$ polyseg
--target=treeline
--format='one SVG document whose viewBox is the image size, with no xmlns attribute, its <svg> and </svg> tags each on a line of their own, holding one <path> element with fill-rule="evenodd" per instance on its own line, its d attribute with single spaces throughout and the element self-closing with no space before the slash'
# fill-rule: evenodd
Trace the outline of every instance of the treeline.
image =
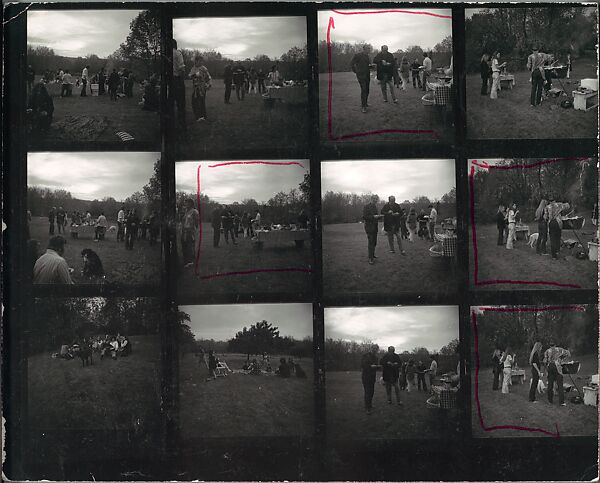
<svg viewBox="0 0 600 483">
<path fill-rule="evenodd" d="M 506 206 L 515 202 L 520 212 L 519 216 L 523 222 L 532 222 L 535 218 L 535 211 L 541 199 L 548 199 L 553 196 L 557 201 L 568 202 L 577 213 L 590 214 L 597 200 L 598 173 L 595 160 L 589 159 L 580 161 L 567 160 L 548 163 L 531 168 L 493 169 L 475 170 L 474 180 L 476 221 L 483 223 L 492 223 L 500 203 Z M 507 166 L 527 165 L 533 162 L 528 159 L 515 158 L 502 160 L 500 165 Z"/>
<path fill-rule="evenodd" d="M 405 55 L 411 64 L 416 58 L 421 65 L 423 58 L 423 53 L 427 52 L 431 58 L 434 69 L 441 67 L 449 67 L 452 54 L 452 37 L 448 36 L 439 43 L 435 45 L 433 49 L 424 49 L 417 45 L 410 46 L 405 49 L 394 49 L 394 45 L 388 45 L 390 51 L 397 60 L 398 66 Z M 368 43 L 334 42 L 330 42 L 331 50 L 331 63 L 332 71 L 337 72 L 347 72 L 351 71 L 351 60 L 355 54 L 363 51 L 363 48 L 366 44 L 371 62 L 382 46 L 374 46 Z M 318 49 L 319 65 L 319 69 L 321 73 L 328 71 L 328 53 L 327 42 L 323 40 L 319 42 Z"/>
<path fill-rule="evenodd" d="M 181 49 L 184 59 L 187 75 L 194 64 L 194 58 L 196 54 L 202 55 L 204 59 L 205 65 L 213 78 L 223 78 L 223 74 L 226 66 L 239 64 L 243 65 L 246 70 L 253 68 L 257 71 L 262 70 L 266 75 L 278 61 L 279 65 L 279 71 L 285 80 L 291 80 L 300 81 L 308 79 L 308 62 L 306 45 L 299 47 L 292 47 L 279 58 L 271 58 L 264 54 L 259 54 L 254 57 L 236 61 L 223 56 L 220 52 L 213 50 Z"/>
<path fill-rule="evenodd" d="M 509 346 L 516 355 L 517 363 L 522 367 L 528 365 L 528 360 L 533 344 L 537 341 L 541 342 L 544 350 L 548 348 L 551 341 L 555 342 L 557 346 L 570 349 L 574 360 L 578 360 L 578 356 L 597 353 L 598 339 L 598 309 L 596 305 L 586 305 L 582 311 L 568 310 L 554 310 L 531 312 L 519 312 L 509 313 L 488 311 L 477 315 L 478 337 L 478 348 L 480 363 L 483 367 L 491 366 L 492 353 L 496 347 L 504 351 Z"/>
<path fill-rule="evenodd" d="M 355 223 L 363 220 L 363 210 L 365 205 L 371 201 L 373 194 L 365 194 L 359 195 L 355 193 L 348 193 L 327 191 L 322 199 L 322 220 L 323 224 L 343 223 Z M 428 205 L 434 205 L 438 213 L 438 220 L 456 217 L 456 191 L 453 187 L 450 192 L 444 194 L 440 200 L 432 200 L 425 196 L 419 196 L 411 200 L 395 200 L 407 213 L 410 208 L 414 206 L 418 214 L 422 208 L 429 215 Z M 378 195 L 374 195 L 378 198 L 377 206 L 380 211 L 387 200 L 379 199 Z"/>
<path fill-rule="evenodd" d="M 263 225 L 295 223 L 299 214 L 303 210 L 308 210 L 310 201 L 310 174 L 306 173 L 301 184 L 287 192 L 279 191 L 265 203 L 260 203 L 251 198 L 237 201 L 227 205 L 234 213 L 240 216 L 245 212 L 254 215 L 256 210 L 260 211 Z M 224 206 L 206 195 L 200 194 L 200 209 L 202 222 L 210 222 L 212 213 L 219 207 Z M 178 191 L 176 195 L 177 214 L 181 218 L 185 212 L 185 199 L 192 199 L 197 206 L 197 198 L 195 194 Z"/>
<path fill-rule="evenodd" d="M 308 337 L 300 340 L 287 336 L 283 337 L 270 349 L 269 354 L 285 354 L 300 359 L 307 357 L 312 357 L 313 349 L 313 343 L 312 338 Z M 196 353 L 206 353 L 210 350 L 220 353 L 225 353 L 244 352 L 236 350 L 235 343 L 232 347 L 231 341 L 216 341 L 213 339 L 201 339 L 197 339 L 194 348 Z M 256 352 L 256 356 L 262 355 L 262 352 Z"/>
<path fill-rule="evenodd" d="M 142 216 L 150 214 L 152 211 L 161 212 L 160 182 L 160 161 L 156 160 L 154 167 L 154 172 L 148 183 L 139 191 L 135 192 L 120 202 L 112 197 L 105 197 L 101 200 L 84 200 L 73 198 L 71 193 L 64 189 L 51 189 L 46 187 L 28 186 L 27 191 L 27 207 L 33 216 L 47 216 L 52 207 L 62 207 L 69 215 L 72 211 L 89 212 L 94 218 L 103 213 L 110 219 L 116 219 L 117 213 L 124 204 L 129 210 L 135 208 L 138 214 Z"/>
<path fill-rule="evenodd" d="M 67 299 L 39 298 L 30 307 L 29 320 L 36 323 L 29 324 L 28 345 L 29 354 L 33 354 L 48 350 L 58 351 L 63 344 L 70 344 L 83 338 L 101 334 L 120 334 L 129 336 L 157 334 L 162 315 L 159 304 L 155 299 L 143 298 L 126 299 L 110 297 L 111 298 L 71 298 Z"/>
<path fill-rule="evenodd" d="M 484 52 L 491 53 L 497 50 L 501 51 L 503 61 L 508 61 L 508 71 L 525 70 L 527 57 L 531 52 L 532 45 L 537 42 L 542 52 L 553 54 L 564 62 L 568 53 L 575 58 L 586 54 L 596 59 L 597 25 L 597 11 L 595 7 L 566 7 L 559 5 L 555 6 L 526 8 L 496 8 L 484 9 L 465 21 L 465 49 L 467 70 L 472 72 L 479 71 L 480 60 Z"/>
<path fill-rule="evenodd" d="M 142 80 L 153 74 L 160 74 L 161 67 L 160 46 L 160 16 L 158 11 L 143 11 L 130 23 L 130 32 L 125 40 L 115 52 L 106 58 L 101 58 L 92 52 L 84 57 L 66 57 L 55 54 L 54 50 L 46 46 L 27 46 L 27 64 L 31 65 L 36 75 L 41 75 L 49 70 L 53 75 L 59 70 L 69 70 L 74 77 L 80 75 L 86 65 L 90 66 L 89 70 L 90 76 L 95 76 L 103 67 L 107 72 L 111 72 L 113 68 L 119 69 L 127 69 L 134 74 L 135 79 Z"/>
<path fill-rule="evenodd" d="M 369 341 L 359 342 L 328 338 L 325 342 L 324 350 L 325 358 L 325 366 L 327 371 L 356 371 L 361 369 L 361 362 L 362 356 L 368 352 L 373 343 Z M 416 347 L 409 351 L 404 351 L 398 354 L 403 362 L 407 362 L 411 359 L 417 363 L 421 360 L 428 368 L 430 364 L 430 356 L 433 354 L 438 364 L 438 373 L 456 372 L 456 368 L 459 360 L 459 356 L 457 352 L 459 344 L 458 339 L 454 339 L 436 353 L 430 352 L 427 348 L 421 347 Z M 378 349 L 378 359 L 382 357 L 388 348 L 382 347 Z"/>
</svg>

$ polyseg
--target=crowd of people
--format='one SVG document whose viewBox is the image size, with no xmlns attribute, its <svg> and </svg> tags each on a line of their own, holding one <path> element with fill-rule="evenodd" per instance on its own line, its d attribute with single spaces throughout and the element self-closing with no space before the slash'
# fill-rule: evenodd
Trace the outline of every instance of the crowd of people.
<svg viewBox="0 0 600 483">
<path fill-rule="evenodd" d="M 212 85 L 212 78 L 211 74 L 206 66 L 204 57 L 198 53 L 194 56 L 193 64 L 186 76 L 186 67 L 183 54 L 178 48 L 176 39 L 173 39 L 173 96 L 176 105 L 179 128 L 186 132 L 187 128 L 186 115 L 186 101 L 185 82 L 186 78 L 191 79 L 193 87 L 191 101 L 191 105 L 194 118 L 197 122 L 203 122 L 207 119 L 206 96 Z M 231 104 L 231 97 L 234 89 L 237 101 L 244 101 L 246 96 L 251 94 L 266 95 L 268 86 L 282 86 L 284 79 L 280 71 L 279 62 L 274 63 L 268 73 L 261 68 L 247 67 L 240 61 L 226 64 L 222 74 L 225 89 L 224 96 L 224 104 Z"/>
<path fill-rule="evenodd" d="M 551 405 L 554 399 L 555 387 L 558 394 L 560 406 L 565 406 L 563 379 L 563 366 L 572 356 L 568 349 L 557 347 L 554 341 L 550 342 L 549 346 L 542 355 L 543 344 L 538 341 L 533 344 L 528 360 L 531 371 L 529 402 L 536 403 L 536 393 L 546 391 L 548 401 Z M 503 350 L 496 348 L 492 355 L 493 381 L 493 391 L 501 390 L 502 394 L 509 394 L 512 383 L 512 376 L 514 371 L 518 370 L 518 366 L 515 353 L 510 346 Z M 547 384 L 540 384 L 544 375 L 543 367 L 545 369 Z"/>
<path fill-rule="evenodd" d="M 538 45 L 534 44 L 532 47 L 532 52 L 528 57 L 525 65 L 530 75 L 529 82 L 531 83 L 530 106 L 535 107 L 541 104 L 543 99 L 547 98 L 552 87 L 552 79 L 558 75 L 551 69 L 557 62 L 554 55 L 541 52 Z M 483 53 L 480 62 L 480 73 L 482 82 L 481 89 L 481 96 L 488 96 L 488 88 L 491 99 L 498 99 L 498 93 L 501 89 L 501 75 L 507 74 L 507 62 L 501 62 L 501 54 L 498 50 L 491 55 L 487 52 Z M 570 78 L 573 66 L 571 54 L 567 52 L 565 65 L 566 69 L 566 77 Z"/>
<path fill-rule="evenodd" d="M 279 365 L 274 371 L 271 363 L 269 354 L 263 353 L 262 360 L 260 363 L 257 358 L 249 359 L 242 365 L 241 372 L 248 375 L 260 375 L 264 374 L 271 375 L 275 375 L 284 378 L 289 378 L 293 375 L 299 378 L 307 378 L 306 374 L 302 367 L 290 357 L 281 357 L 279 361 Z M 209 374 L 206 381 L 216 380 L 219 375 L 219 369 L 225 371 L 223 375 L 233 372 L 229 367 L 225 361 L 219 359 L 213 350 L 209 350 L 207 360 L 202 357 L 202 361 L 204 361 L 208 369 Z"/>
<path fill-rule="evenodd" d="M 377 207 L 378 198 L 375 194 L 363 209 L 363 221 L 368 243 L 368 256 L 369 264 L 374 264 L 376 258 L 375 251 L 379 229 L 379 221 L 383 219 L 383 228 L 387 236 L 390 253 L 395 253 L 395 241 L 402 255 L 406 254 L 402 244 L 403 239 L 412 243 L 418 238 L 435 242 L 435 228 L 438 218 L 438 209 L 431 204 L 428 207 L 428 215 L 422 208 L 418 215 L 415 206 L 410 207 L 408 211 L 397 203 L 394 196 L 389 196 L 388 201 L 379 211 Z"/>
<path fill-rule="evenodd" d="M 431 392 L 437 376 L 438 364 L 434 355 L 430 355 L 429 369 L 421 359 L 416 361 L 412 357 L 404 361 L 396 354 L 393 346 L 388 347 L 387 353 L 378 359 L 377 355 L 379 350 L 378 346 L 373 344 L 368 352 L 363 355 L 361 359 L 362 381 L 364 392 L 364 403 L 367 414 L 371 414 L 375 384 L 377 377 L 377 371 L 381 370 L 382 374 L 381 378 L 385 387 L 388 404 L 392 404 L 392 388 L 398 405 L 403 405 L 400 395 L 401 391 L 413 392 L 418 391 Z"/>
<path fill-rule="evenodd" d="M 422 63 L 416 58 L 411 62 L 407 55 L 403 55 L 400 61 L 389 51 L 387 45 L 383 45 L 372 61 L 369 54 L 370 46 L 365 44 L 362 51 L 353 56 L 350 67 L 355 74 L 360 87 L 361 97 L 361 113 L 367 113 L 371 79 L 371 68 L 374 63 L 376 67 L 376 79 L 379 81 L 384 102 L 388 103 L 388 88 L 394 104 L 399 102 L 394 88 L 404 91 L 409 87 L 412 81 L 413 88 L 419 88 L 426 92 L 428 81 L 434 72 L 432 59 L 428 53 L 424 51 Z M 444 74 L 451 77 L 453 74 L 452 61 L 450 66 L 444 69 Z"/>
<path fill-rule="evenodd" d="M 80 341 L 76 340 L 71 344 L 63 344 L 58 352 L 52 355 L 56 358 L 71 360 L 77 357 L 90 357 L 92 352 L 100 355 L 100 359 L 110 356 L 114 361 L 119 357 L 125 357 L 130 355 L 132 350 L 131 344 L 128 338 L 120 334 L 114 335 L 107 334 L 84 338 Z"/>
</svg>

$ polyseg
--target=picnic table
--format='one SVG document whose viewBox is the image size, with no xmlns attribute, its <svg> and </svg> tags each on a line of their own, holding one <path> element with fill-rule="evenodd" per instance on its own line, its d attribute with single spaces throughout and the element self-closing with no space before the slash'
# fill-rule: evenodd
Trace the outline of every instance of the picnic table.
<svg viewBox="0 0 600 483">
<path fill-rule="evenodd" d="M 499 78 L 500 82 L 501 89 L 507 88 L 512 90 L 515 84 L 515 77 L 513 74 L 509 74 L 505 73 L 507 74 L 501 74 Z"/>
<path fill-rule="evenodd" d="M 305 104 L 308 102 L 308 87 L 300 85 L 294 86 L 279 86 L 271 85 L 267 87 L 267 92 L 263 96 L 266 101 L 274 102 L 276 100 L 292 105 Z"/>
<path fill-rule="evenodd" d="M 457 241 L 457 235 L 448 232 L 446 233 L 435 233 L 435 240 L 442 244 L 442 257 L 452 258 L 456 257 Z"/>
<path fill-rule="evenodd" d="M 517 379 L 520 384 L 524 384 L 524 383 L 527 379 L 525 370 L 523 369 L 513 369 L 511 372 L 511 379 L 513 378 L 517 378 Z"/>
<path fill-rule="evenodd" d="M 95 231 L 96 225 L 80 224 L 82 225 L 70 225 L 70 233 L 71 237 L 76 239 L 80 237 L 80 235 L 87 237 L 87 236 L 94 237 L 95 235 Z"/>
<path fill-rule="evenodd" d="M 310 239 L 310 231 L 307 229 L 298 229 L 296 230 L 255 230 L 255 235 L 254 242 L 257 248 L 262 249 L 265 242 L 281 245 L 292 242 L 294 242 L 297 248 L 302 248 L 304 245 L 304 241 Z"/>
<path fill-rule="evenodd" d="M 517 240 L 528 240 L 528 239 L 530 235 L 530 230 L 529 226 L 525 225 L 516 225 L 515 230 L 515 232 Z"/>
</svg>

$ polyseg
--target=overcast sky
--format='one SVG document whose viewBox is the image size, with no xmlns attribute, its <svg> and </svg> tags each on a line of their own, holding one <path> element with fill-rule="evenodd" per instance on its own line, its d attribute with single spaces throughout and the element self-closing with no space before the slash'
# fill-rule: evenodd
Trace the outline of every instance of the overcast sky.
<svg viewBox="0 0 600 483">
<path fill-rule="evenodd" d="M 200 305 L 180 306 L 179 310 L 189 314 L 191 319 L 190 326 L 196 338 L 211 339 L 218 341 L 225 341 L 235 336 L 237 332 L 257 322 L 266 320 L 278 328 L 281 336 L 290 336 L 300 340 L 308 336 L 312 337 L 313 330 L 312 313 L 312 304 L 231 304 L 227 305 Z"/>
<path fill-rule="evenodd" d="M 139 14 L 141 10 L 56 10 L 54 11 L 28 11 L 27 16 L 27 43 L 36 46 L 46 46 L 52 48 L 57 55 L 72 57 L 85 56 L 89 54 L 95 54 L 103 58 L 115 52 L 126 39 L 130 31 L 130 22 Z"/>
<path fill-rule="evenodd" d="M 331 11 L 319 11 L 318 16 L 318 32 L 319 40 L 325 40 L 330 17 L 334 18 L 335 28 L 331 28 L 331 40 L 339 42 L 347 41 L 353 43 L 370 43 L 378 50 L 383 44 L 388 45 L 390 51 L 394 52 L 399 49 L 405 49 L 410 46 L 417 45 L 429 50 L 446 37 L 452 34 L 452 20 L 425 15 L 393 12 L 395 13 L 388 13 L 357 15 L 348 15 L 338 14 Z M 451 9 L 413 9 L 420 12 L 429 12 L 441 15 L 451 15 Z M 344 10 L 344 12 L 356 12 L 359 10 Z M 370 11 L 366 9 L 359 11 Z"/>
<path fill-rule="evenodd" d="M 370 341 L 378 344 L 380 348 L 386 348 L 391 345 L 395 347 L 398 353 L 418 347 L 426 347 L 430 352 L 437 351 L 454 339 L 459 338 L 459 315 L 457 306 L 407 306 L 403 307 L 355 307 L 325 308 L 325 337 L 359 342 Z"/>
<path fill-rule="evenodd" d="M 197 166 L 201 163 L 201 192 L 217 202 L 224 204 L 229 204 L 236 201 L 240 202 L 244 199 L 253 198 L 259 203 L 268 201 L 272 196 L 281 191 L 288 192 L 293 188 L 297 188 L 304 178 L 304 174 L 308 171 L 309 161 L 305 160 L 279 160 L 276 162 L 297 162 L 306 167 L 301 167 L 297 165 L 264 165 L 260 164 L 244 165 L 233 165 L 210 168 L 210 165 L 222 163 L 224 161 L 186 162 L 176 162 L 176 190 L 195 194 L 197 190 Z"/>
<path fill-rule="evenodd" d="M 424 195 L 432 199 L 438 199 L 455 186 L 455 167 L 454 160 L 420 160 L 362 161 L 334 161 L 321 163 L 322 187 L 322 193 L 329 191 L 361 194 L 368 193 L 374 193 L 385 199 L 390 195 L 394 195 L 397 201 L 411 200 L 420 195 Z"/>
<path fill-rule="evenodd" d="M 292 47 L 303 47 L 307 42 L 306 17 L 229 17 L 227 18 L 189 18 L 173 20 L 173 36 L 177 40 L 179 48 L 219 51 L 223 56 L 236 60 L 241 60 L 254 57 L 260 54 L 265 54 L 272 58 L 278 58 Z"/>
<path fill-rule="evenodd" d="M 147 184 L 154 171 L 154 164 L 160 157 L 160 153 L 122 152 L 117 153 L 97 152 L 81 152 L 61 153 L 37 152 L 28 154 L 28 185 L 59 189 L 70 191 L 73 197 L 85 200 L 101 199 L 109 196 L 121 201 L 137 191 Z"/>
</svg>

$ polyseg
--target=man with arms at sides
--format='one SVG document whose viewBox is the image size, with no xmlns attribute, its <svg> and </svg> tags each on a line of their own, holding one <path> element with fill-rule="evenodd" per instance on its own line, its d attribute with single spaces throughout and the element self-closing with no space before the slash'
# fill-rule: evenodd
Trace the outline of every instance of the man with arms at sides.
<svg viewBox="0 0 600 483">
<path fill-rule="evenodd" d="M 394 244 L 394 237 L 397 239 L 398 247 L 402 255 L 406 253 L 403 248 L 400 231 L 401 207 L 395 201 L 395 196 L 389 196 L 388 201 L 382 208 L 381 213 L 384 219 L 384 229 L 387 235 L 390 251 L 391 253 L 395 253 Z"/>
<path fill-rule="evenodd" d="M 539 52 L 539 49 L 537 45 L 532 45 L 532 54 L 529 55 L 527 61 L 527 68 L 531 73 L 531 83 L 530 106 L 535 107 L 541 103 L 543 88 L 545 80 L 544 64 L 546 60 L 546 55 Z"/>
<path fill-rule="evenodd" d="M 61 256 L 64 254 L 64 247 L 66 240 L 61 236 L 54 236 L 49 239 L 48 247 L 45 254 L 40 257 L 35 263 L 33 271 L 33 284 L 73 284 L 70 274 L 70 270 L 65 259 Z"/>
<path fill-rule="evenodd" d="M 397 404 L 401 406 L 400 394 L 398 382 L 399 378 L 399 370 L 401 363 L 400 357 L 395 352 L 395 348 L 390 345 L 386 354 L 381 358 L 380 363 L 382 370 L 383 380 L 385 384 L 388 404 L 392 404 L 392 387 L 394 387 Z"/>
<path fill-rule="evenodd" d="M 361 95 L 361 112 L 365 114 L 368 106 L 368 100 L 370 84 L 370 59 L 368 54 L 369 46 L 364 43 L 362 52 L 356 53 L 353 57 L 351 63 L 351 69 L 355 74 L 360 87 Z"/>
<path fill-rule="evenodd" d="M 182 52 L 177 47 L 177 42 L 174 38 L 172 41 L 173 49 L 173 93 L 177 109 L 177 119 L 181 130 L 185 132 L 187 130 L 185 108 L 185 65 Z"/>
<path fill-rule="evenodd" d="M 368 256 L 369 264 L 374 264 L 375 254 L 375 248 L 377 243 L 378 223 L 378 219 L 382 217 L 378 212 L 376 204 L 378 200 L 378 195 L 373 195 L 370 201 L 365 206 L 363 210 L 363 214 L 364 228 L 367 235 L 368 245 Z"/>
<path fill-rule="evenodd" d="M 233 70 L 231 64 L 227 64 L 225 67 L 223 76 L 224 76 L 225 93 L 224 94 L 224 104 L 231 104 L 230 99 L 232 90 L 233 78 Z"/>
<path fill-rule="evenodd" d="M 216 206 L 212 214 L 211 221 L 211 225 L 213 229 L 213 248 L 219 248 L 220 237 L 222 222 L 222 217 L 223 213 L 220 205 L 216 205 Z"/>
<path fill-rule="evenodd" d="M 363 355 L 361 359 L 362 381 L 364 392 L 364 401 L 367 414 L 371 414 L 372 408 L 372 401 L 374 393 L 374 388 L 376 380 L 376 370 L 381 367 L 377 363 L 377 359 L 378 345 L 373 344 L 367 353 Z"/>
<path fill-rule="evenodd" d="M 387 93 L 387 86 L 389 85 L 390 92 L 394 103 L 398 103 L 394 88 L 394 73 L 397 72 L 397 67 L 395 58 L 388 50 L 388 45 L 383 45 L 380 52 L 375 57 L 373 61 L 377 66 L 377 78 L 380 82 L 384 102 L 388 102 Z"/>
<path fill-rule="evenodd" d="M 435 226 L 437 221 L 437 217 L 438 215 L 437 211 L 431 203 L 428 208 L 430 209 L 430 212 L 428 222 L 429 233 L 431 241 L 435 241 Z"/>
<path fill-rule="evenodd" d="M 82 97 L 86 97 L 87 95 L 87 91 L 86 93 L 88 80 L 89 72 L 89 65 L 86 65 L 83 70 L 82 73 L 81 77 L 82 83 L 82 89 L 80 95 Z"/>
<path fill-rule="evenodd" d="M 193 199 L 189 198 L 186 201 L 186 210 L 182 222 L 182 252 L 184 264 L 184 267 L 191 267 L 193 264 L 195 256 L 195 245 L 196 233 L 199 227 L 199 223 L 200 223 L 198 210 L 194 207 L 194 203 Z"/>
<path fill-rule="evenodd" d="M 438 366 L 437 362 L 435 359 L 434 355 L 430 355 L 431 362 L 430 367 L 428 371 L 429 375 L 429 384 L 430 392 L 437 374 L 437 370 Z"/>
<path fill-rule="evenodd" d="M 432 61 L 431 59 L 425 51 L 423 54 L 423 77 L 422 88 L 425 92 L 427 89 L 427 80 L 430 76 L 432 72 Z"/>
</svg>

